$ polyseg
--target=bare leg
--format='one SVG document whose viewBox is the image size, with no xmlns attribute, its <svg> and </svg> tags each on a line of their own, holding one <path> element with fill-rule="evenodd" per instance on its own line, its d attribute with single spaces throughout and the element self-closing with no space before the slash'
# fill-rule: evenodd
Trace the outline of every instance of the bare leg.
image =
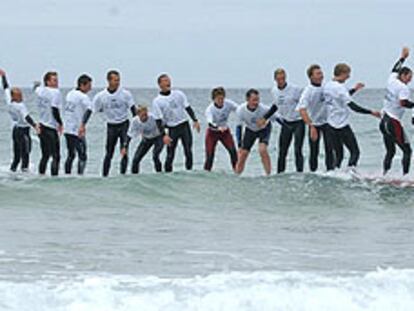
<svg viewBox="0 0 414 311">
<path fill-rule="evenodd" d="M 235 171 L 237 175 L 238 174 L 241 174 L 244 170 L 246 161 L 248 157 L 249 153 L 249 151 L 244 149 L 240 149 L 239 151 L 238 160 Z"/>
<path fill-rule="evenodd" d="M 259 146 L 259 153 L 261 157 L 263 166 L 266 174 L 267 176 L 270 175 L 271 171 L 271 160 L 267 149 L 267 145 L 263 143 L 260 143 Z"/>
</svg>

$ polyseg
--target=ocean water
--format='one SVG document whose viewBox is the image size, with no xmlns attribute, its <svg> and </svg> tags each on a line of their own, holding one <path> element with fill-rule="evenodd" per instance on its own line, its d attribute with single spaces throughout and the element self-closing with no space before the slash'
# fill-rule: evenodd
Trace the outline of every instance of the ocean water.
<svg viewBox="0 0 414 311">
<path fill-rule="evenodd" d="M 176 173 L 153 175 L 151 157 L 145 158 L 140 176 L 118 176 L 119 153 L 114 159 L 111 177 L 104 180 L 100 176 L 104 147 L 105 127 L 101 116 L 94 116 L 88 129 L 89 159 L 86 177 L 36 177 L 36 165 L 39 158 L 39 144 L 35 136 L 32 157 L 32 174 L 14 176 L 8 172 L 11 151 L 9 121 L 5 108 L 0 107 L 0 310 L 36 311 L 157 310 L 414 310 L 414 189 L 410 186 L 397 186 L 355 178 L 344 171 L 327 174 L 323 172 L 323 154 L 320 173 L 293 173 L 292 153 L 289 157 L 289 173 L 264 178 L 257 150 L 253 150 L 244 175 L 239 177 L 232 174 L 226 152 L 219 146 L 213 174 L 203 172 L 205 120 L 201 117 L 203 132 L 194 135 L 195 171 L 184 172 L 181 150 L 177 156 Z M 360 142 L 361 156 L 359 172 L 362 176 L 380 176 L 384 150 L 377 120 L 369 116 L 353 115 L 352 124 Z M 209 101 L 209 90 L 187 88 L 186 92 L 198 115 L 202 116 Z M 365 90 L 358 95 L 357 100 L 366 106 L 380 108 L 384 90 Z M 133 92 L 137 103 L 150 103 L 157 90 L 136 88 Z M 274 167 L 276 162 L 278 127 L 273 128 L 270 151 Z M 229 90 L 229 97 L 241 103 L 245 90 Z M 399 152 L 394 161 L 393 176 L 399 178 L 401 156 Z M 30 92 L 25 90 L 29 109 L 36 115 Z M 263 103 L 269 103 L 269 91 L 262 90 Z M 408 134 L 413 135 L 408 114 L 406 122 Z M 65 158 L 64 139 L 62 153 Z"/>
</svg>

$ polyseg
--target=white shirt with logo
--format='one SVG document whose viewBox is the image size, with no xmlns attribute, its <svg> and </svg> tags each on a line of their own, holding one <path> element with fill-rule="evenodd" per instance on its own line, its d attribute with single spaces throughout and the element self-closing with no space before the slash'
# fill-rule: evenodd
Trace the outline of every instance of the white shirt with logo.
<svg viewBox="0 0 414 311">
<path fill-rule="evenodd" d="M 152 107 L 155 118 L 163 120 L 167 127 L 175 127 L 183 123 L 188 121 L 187 113 L 186 108 L 190 106 L 186 96 L 182 91 L 176 90 L 172 90 L 169 95 L 165 95 L 159 94 L 153 101 Z"/>
<path fill-rule="evenodd" d="M 62 95 L 59 89 L 55 88 L 39 86 L 35 92 L 37 96 L 36 101 L 39 113 L 39 123 L 45 126 L 50 128 L 57 129 L 59 123 L 55 119 L 52 112 L 52 108 L 58 108 L 60 111 L 62 108 L 62 104 L 63 100 Z"/>
<path fill-rule="evenodd" d="M 225 128 L 228 127 L 228 120 L 231 113 L 236 111 L 238 107 L 238 104 L 231 100 L 225 99 L 222 107 L 218 108 L 214 102 L 210 104 L 207 108 L 205 112 L 206 119 L 208 123 L 213 125 L 214 126 L 221 127 Z"/>
<path fill-rule="evenodd" d="M 91 100 L 88 95 L 84 93 L 79 90 L 73 89 L 67 94 L 66 99 L 64 106 L 63 120 L 64 124 L 64 133 L 78 136 L 79 129 L 82 123 L 83 117 L 86 111 L 89 110 L 93 111 L 93 105 Z"/>
<path fill-rule="evenodd" d="M 131 109 L 135 104 L 132 94 L 127 90 L 121 87 L 113 93 L 110 93 L 107 88 L 96 94 L 93 100 L 93 105 L 96 112 L 103 112 L 106 118 L 107 123 L 112 124 L 119 124 L 124 122 L 129 119 L 129 114 Z"/>
<path fill-rule="evenodd" d="M 323 86 L 315 86 L 311 84 L 306 87 L 303 91 L 296 109 L 298 111 L 305 108 L 311 120 L 313 125 L 318 126 L 323 125 L 327 123 L 327 106 L 324 100 L 323 90 Z"/>
</svg>

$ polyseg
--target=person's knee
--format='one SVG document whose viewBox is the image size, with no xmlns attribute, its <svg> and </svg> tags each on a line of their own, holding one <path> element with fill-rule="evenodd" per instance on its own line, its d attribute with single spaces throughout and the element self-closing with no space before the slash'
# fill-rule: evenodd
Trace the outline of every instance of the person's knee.
<svg viewBox="0 0 414 311">
<path fill-rule="evenodd" d="M 412 153 L 412 149 L 410 145 L 407 145 L 405 148 L 404 154 L 405 153 L 407 157 L 411 157 Z"/>
<path fill-rule="evenodd" d="M 263 157 L 268 155 L 268 148 L 266 144 L 260 144 L 259 147 L 259 152 L 260 156 L 262 156 Z"/>
</svg>

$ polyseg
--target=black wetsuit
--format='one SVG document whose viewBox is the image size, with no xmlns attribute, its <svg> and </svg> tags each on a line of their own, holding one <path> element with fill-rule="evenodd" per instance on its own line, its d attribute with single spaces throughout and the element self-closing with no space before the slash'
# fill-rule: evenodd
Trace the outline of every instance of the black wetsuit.
<svg viewBox="0 0 414 311">
<path fill-rule="evenodd" d="M 12 163 L 10 169 L 14 172 L 16 171 L 19 164 L 21 163 L 21 171 L 27 171 L 29 167 L 30 158 L 30 154 L 32 146 L 32 142 L 30 134 L 30 127 L 21 127 L 17 126 L 14 126 L 12 131 L 13 151 L 13 158 Z M 4 90 L 9 89 L 9 85 L 6 76 L 2 76 L 2 85 Z M 32 118 L 28 114 L 25 118 L 26 122 L 33 127 L 37 126 L 36 125 Z"/>
<path fill-rule="evenodd" d="M 160 160 L 160 155 L 162 151 L 164 146 L 163 139 L 163 134 L 154 138 L 143 138 L 138 146 L 133 158 L 132 167 L 132 174 L 138 174 L 140 169 L 140 164 L 142 160 L 151 148 L 153 148 L 152 153 L 152 157 L 154 164 L 154 168 L 156 172 L 162 172 L 162 164 Z"/>
<path fill-rule="evenodd" d="M 71 174 L 73 162 L 75 158 L 77 152 L 78 158 L 78 168 L 77 172 L 79 175 L 83 175 L 86 166 L 87 158 L 87 146 L 86 139 L 83 137 L 81 138 L 76 135 L 70 134 L 65 134 L 66 143 L 67 147 L 67 156 L 65 164 L 65 174 Z"/>
<path fill-rule="evenodd" d="M 122 148 L 125 144 L 127 140 L 127 134 L 129 127 L 129 119 L 123 122 L 118 124 L 114 124 L 108 123 L 107 126 L 106 152 L 104 160 L 103 169 L 103 175 L 104 177 L 108 176 L 110 169 L 112 160 L 117 142 L 120 140 L 120 147 Z M 125 174 L 127 170 L 128 162 L 128 156 L 126 155 L 121 158 L 120 173 Z"/>
<path fill-rule="evenodd" d="M 179 140 L 181 141 L 183 147 L 185 159 L 185 168 L 188 170 L 192 170 L 193 164 L 193 153 L 192 151 L 193 139 L 191 127 L 189 122 L 187 121 L 172 127 L 168 127 L 168 134 L 171 139 L 171 144 L 167 146 L 167 154 L 164 166 L 166 172 L 173 172 L 173 163 L 174 161 L 176 148 Z M 189 106 L 185 108 L 185 109 L 188 114 L 194 123 L 198 121 L 194 112 L 192 108 Z M 167 92 L 161 92 L 159 93 L 165 96 L 170 95 L 171 91 Z"/>
<path fill-rule="evenodd" d="M 27 171 L 29 166 L 31 148 L 32 144 L 30 133 L 30 127 L 19 127 L 15 126 L 12 133 L 13 145 L 13 160 L 11 166 L 11 171 L 16 171 L 19 164 L 21 161 L 21 167 L 22 171 Z"/>
<path fill-rule="evenodd" d="M 391 164 L 396 152 L 396 146 L 397 144 L 403 153 L 402 163 L 403 171 L 404 175 L 409 173 L 412 151 L 409 139 L 408 139 L 400 121 L 391 117 L 385 112 L 380 124 L 380 130 L 383 136 L 383 139 L 386 150 L 386 152 L 383 163 L 383 168 L 384 174 L 391 169 Z M 398 73 L 402 67 L 405 59 L 401 58 L 394 66 L 392 70 L 393 73 Z M 414 107 L 414 103 L 406 100 L 403 106 L 404 107 L 409 109 Z M 413 122 L 414 125 L 414 119 Z"/>
<path fill-rule="evenodd" d="M 58 175 L 60 159 L 60 141 L 59 136 L 57 130 L 40 124 L 41 130 L 39 137 L 42 156 L 39 165 L 39 173 L 43 175 L 46 171 L 48 161 L 50 157 L 52 157 L 51 172 L 52 177 Z"/>
<path fill-rule="evenodd" d="M 315 172 L 318 168 L 318 160 L 320 148 L 321 135 L 324 143 L 325 151 L 325 164 L 327 170 L 333 170 L 332 150 L 328 142 L 328 130 L 329 124 L 324 124 L 322 125 L 314 126 L 318 133 L 317 139 L 314 142 L 311 138 L 311 132 L 309 129 L 309 147 L 310 151 L 309 162 L 310 171 Z"/>
<path fill-rule="evenodd" d="M 279 148 L 278 165 L 277 172 L 280 173 L 284 172 L 286 168 L 286 159 L 290 145 L 291 145 L 292 139 L 294 139 L 294 148 L 296 171 L 299 172 L 303 172 L 304 162 L 303 151 L 302 153 L 305 131 L 305 125 L 303 120 L 291 121 L 285 121 L 284 119 L 282 127 L 279 138 Z"/>
</svg>

